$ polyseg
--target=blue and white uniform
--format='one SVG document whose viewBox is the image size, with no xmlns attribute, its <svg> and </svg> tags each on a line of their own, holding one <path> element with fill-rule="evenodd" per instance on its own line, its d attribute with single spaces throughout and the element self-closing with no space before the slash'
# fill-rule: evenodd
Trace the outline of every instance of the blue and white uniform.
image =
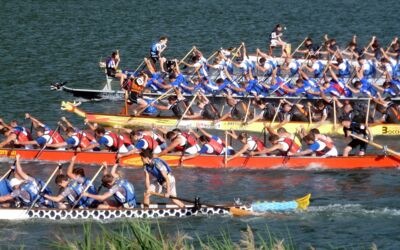
<svg viewBox="0 0 400 250">
<path fill-rule="evenodd" d="M 165 192 L 167 189 L 166 185 L 166 181 L 162 174 L 163 171 L 168 177 L 170 186 L 169 187 L 170 191 L 170 195 L 175 196 L 177 195 L 176 190 L 175 178 L 174 177 L 171 172 L 171 169 L 167 163 L 163 160 L 159 158 L 154 158 L 151 163 L 152 164 L 146 164 L 144 167 L 144 171 L 154 177 L 154 181 L 153 182 L 150 186 L 149 188 L 151 192 L 155 192 L 160 193 Z"/>
<path fill-rule="evenodd" d="M 76 201 L 81 195 L 86 187 L 90 184 L 90 180 L 89 180 L 85 178 L 77 178 L 76 180 L 72 180 L 69 182 L 67 187 L 62 191 L 60 195 L 65 198 L 67 198 L 68 202 L 71 206 L 74 206 Z M 83 196 L 80 200 L 76 206 L 76 207 L 83 208 L 89 207 L 93 204 L 94 200 L 94 199 Z M 88 188 L 88 193 L 93 194 L 97 194 L 97 190 L 93 184 Z"/>
<path fill-rule="evenodd" d="M 122 207 L 127 208 L 134 208 L 136 205 L 136 199 L 135 190 L 133 184 L 124 179 L 118 179 L 114 184 L 109 190 L 110 193 L 113 194 L 114 198 Z"/>
<path fill-rule="evenodd" d="M 315 79 L 316 78 L 321 78 L 323 75 L 324 65 L 319 61 L 315 61 L 312 66 L 313 71 Z"/>
<path fill-rule="evenodd" d="M 350 64 L 347 59 L 343 60 L 343 62 L 338 65 L 338 76 L 341 77 L 350 77 L 351 72 L 350 71 Z"/>
</svg>

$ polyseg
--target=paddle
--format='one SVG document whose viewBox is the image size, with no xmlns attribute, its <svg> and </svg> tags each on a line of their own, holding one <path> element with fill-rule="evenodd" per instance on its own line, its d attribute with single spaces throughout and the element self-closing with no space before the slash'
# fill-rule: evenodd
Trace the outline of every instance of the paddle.
<svg viewBox="0 0 400 250">
<path fill-rule="evenodd" d="M 178 64 L 178 68 L 182 62 L 191 54 L 189 53 L 193 53 L 191 52 L 197 47 L 193 46 L 191 50 L 182 58 Z"/>
<path fill-rule="evenodd" d="M 274 123 L 276 119 L 282 104 L 282 102 L 280 101 L 278 106 L 276 110 L 272 120 L 269 125 L 270 126 Z"/>
<path fill-rule="evenodd" d="M 47 146 L 47 142 L 48 144 L 49 142 L 53 137 L 56 132 L 59 129 L 60 125 L 58 125 L 55 131 L 54 129 L 53 132 L 50 137 L 49 137 L 44 145 L 41 149 L 36 155 L 33 160 L 35 160 L 40 157 L 40 156 L 44 150 Z"/>
<path fill-rule="evenodd" d="M 5 179 L 7 178 L 8 180 L 8 178 L 12 171 L 13 173 L 14 169 L 10 168 L 0 179 L 0 182 Z"/>
<path fill-rule="evenodd" d="M 189 203 L 194 204 L 195 209 L 198 210 L 200 209 L 202 205 L 209 207 L 216 208 L 224 209 L 229 211 L 233 216 L 241 216 L 252 215 L 254 214 L 250 211 L 245 210 L 238 208 L 233 207 L 235 206 L 222 206 L 210 204 L 200 203 L 200 198 L 198 197 L 195 198 L 195 200 L 191 200 L 179 197 L 173 196 L 169 196 L 169 199 L 174 199 Z M 158 196 L 163 198 L 167 198 L 162 194 L 154 192 L 149 192 L 153 195 Z"/>
<path fill-rule="evenodd" d="M 248 117 L 251 104 L 251 100 L 252 100 L 250 97 L 249 99 L 246 111 L 245 117 L 243 123 L 246 124 Z"/>
<path fill-rule="evenodd" d="M 174 88 L 170 88 L 169 90 L 164 93 L 154 100 L 149 103 L 143 108 L 136 113 L 135 115 L 138 116 L 143 112 L 152 104 L 166 97 L 173 89 Z"/>
<path fill-rule="evenodd" d="M 294 57 L 293 56 L 297 51 L 304 43 L 306 41 L 307 37 L 302 41 L 302 42 L 293 52 L 290 56 L 290 57 Z"/>
<path fill-rule="evenodd" d="M 225 145 L 224 160 L 224 167 L 228 166 L 227 165 L 228 149 L 228 135 L 226 130 L 225 133 Z"/>
<path fill-rule="evenodd" d="M 333 100 L 333 111 L 334 119 L 333 117 L 334 121 L 334 130 L 336 130 L 337 124 L 337 119 L 336 106 L 336 102 L 337 101 Z"/>
<path fill-rule="evenodd" d="M 62 164 L 58 164 L 57 168 L 53 171 L 51 175 L 46 182 L 42 187 L 39 194 L 32 203 L 30 207 L 29 208 L 26 213 L 30 213 L 28 212 L 34 207 L 37 202 L 42 196 L 42 194 L 45 190 L 57 172 L 58 171 L 62 168 Z"/>
<path fill-rule="evenodd" d="M 368 123 L 370 111 L 371 98 L 368 98 L 368 102 L 367 106 L 366 115 L 365 125 L 368 126 Z"/>
<path fill-rule="evenodd" d="M 72 209 L 74 209 L 82 198 L 83 198 L 83 193 L 87 192 L 89 188 L 93 185 L 93 183 L 105 166 L 106 165 L 101 165 L 100 169 L 99 169 L 82 192 L 78 199 L 76 200 L 71 208 Z"/>
<path fill-rule="evenodd" d="M 196 99 L 197 99 L 199 92 L 197 92 L 194 97 L 193 97 L 191 101 L 184 112 L 180 119 L 177 123 L 175 127 L 177 128 L 183 119 L 184 117 L 191 107 Z"/>
<path fill-rule="evenodd" d="M 391 149 L 386 146 L 381 145 L 372 141 L 369 141 L 369 140 L 353 134 L 350 134 L 352 137 L 365 142 L 376 148 L 381 149 L 388 152 L 393 155 L 398 156 L 400 156 L 400 153 L 395 151 Z"/>
</svg>

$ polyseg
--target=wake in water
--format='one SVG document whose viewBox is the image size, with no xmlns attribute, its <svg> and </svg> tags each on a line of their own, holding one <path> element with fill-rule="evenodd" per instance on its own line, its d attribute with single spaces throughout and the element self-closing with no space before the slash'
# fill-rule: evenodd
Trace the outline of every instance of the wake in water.
<svg viewBox="0 0 400 250">
<path fill-rule="evenodd" d="M 310 206 L 307 211 L 308 213 L 315 214 L 324 214 L 326 213 L 334 215 L 356 215 L 379 216 L 400 216 L 400 209 L 383 207 L 385 208 L 368 208 L 360 204 L 331 204 L 323 206 Z"/>
</svg>

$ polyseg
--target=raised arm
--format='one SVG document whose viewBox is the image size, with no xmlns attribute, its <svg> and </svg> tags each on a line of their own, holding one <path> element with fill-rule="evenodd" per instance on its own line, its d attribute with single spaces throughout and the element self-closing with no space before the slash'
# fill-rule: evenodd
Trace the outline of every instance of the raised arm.
<svg viewBox="0 0 400 250">
<path fill-rule="evenodd" d="M 75 179 L 76 177 L 76 176 L 73 172 L 74 167 L 75 165 L 76 155 L 74 155 L 71 159 L 69 166 L 68 164 L 67 172 L 67 176 L 72 179 Z"/>
<path fill-rule="evenodd" d="M 20 163 L 20 156 L 18 153 L 15 158 L 16 159 L 15 170 L 18 175 L 23 179 L 25 180 L 29 180 L 31 177 L 23 171 L 22 167 Z"/>
</svg>

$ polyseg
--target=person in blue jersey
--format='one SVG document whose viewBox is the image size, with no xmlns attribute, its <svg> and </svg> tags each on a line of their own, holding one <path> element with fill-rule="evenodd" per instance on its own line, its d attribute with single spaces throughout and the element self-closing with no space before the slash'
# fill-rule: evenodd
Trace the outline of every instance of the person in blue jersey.
<svg viewBox="0 0 400 250">
<path fill-rule="evenodd" d="M 328 69 L 331 76 L 330 80 L 328 79 L 327 74 L 324 74 L 324 81 L 322 89 L 322 94 L 327 95 L 339 97 L 352 97 L 352 92 L 347 88 L 346 83 L 343 79 L 338 77 L 330 65 Z"/>
<path fill-rule="evenodd" d="M 273 56 L 273 50 L 277 47 L 279 46 L 282 47 L 282 52 L 281 57 L 287 57 L 288 55 L 286 48 L 287 43 L 282 39 L 283 33 L 282 33 L 284 28 L 281 24 L 277 24 L 273 30 L 270 34 L 269 38 L 270 42 L 269 49 L 269 55 Z"/>
<path fill-rule="evenodd" d="M 92 199 L 85 197 L 83 197 L 78 201 L 79 198 L 82 194 L 85 188 L 90 184 L 90 180 L 85 177 L 85 171 L 81 168 L 74 168 L 76 157 L 77 156 L 73 156 L 67 170 L 67 175 L 61 174 L 57 175 L 55 179 L 55 183 L 63 190 L 59 194 L 55 196 L 51 195 L 44 195 L 44 199 L 45 198 L 54 202 L 57 204 L 58 208 L 66 208 L 65 204 L 62 203 L 65 199 L 71 207 L 82 208 L 92 208 L 97 206 L 97 203 Z M 97 194 L 97 191 L 93 183 L 87 191 L 92 194 Z"/>
<path fill-rule="evenodd" d="M 169 165 L 162 159 L 153 157 L 153 153 L 149 150 L 143 150 L 140 154 L 143 164 L 145 177 L 145 190 L 143 203 L 145 207 L 150 207 L 150 198 L 153 193 L 164 193 L 164 198 L 169 198 L 172 196 L 177 197 L 176 183 L 175 178 L 172 174 L 172 171 Z M 180 200 L 176 199 L 170 199 L 179 207 L 184 208 L 185 206 Z M 150 180 L 151 177 L 154 178 L 154 182 Z"/>
<path fill-rule="evenodd" d="M 108 189 L 107 191 L 102 194 L 93 194 L 89 192 L 84 192 L 83 197 L 90 198 L 102 203 L 97 206 L 98 209 L 105 209 L 128 208 L 134 208 L 137 206 L 135 190 L 134 185 L 126 179 L 122 178 L 120 174 L 117 172 L 118 164 L 114 164 L 109 174 L 107 168 L 107 162 L 102 164 L 106 166 L 104 173 L 101 181 L 103 186 Z M 115 198 L 112 201 L 111 198 Z"/>
<path fill-rule="evenodd" d="M 377 99 L 381 99 L 379 92 L 376 89 L 367 79 L 363 78 L 361 80 L 354 82 L 354 87 L 353 87 L 348 84 L 346 85 L 349 90 L 354 94 L 359 94 L 357 95 L 363 96 L 377 100 Z"/>
<path fill-rule="evenodd" d="M 65 131 L 68 138 L 63 142 L 54 144 L 47 144 L 48 149 L 49 148 L 63 148 L 75 150 L 81 150 L 86 151 L 86 148 L 92 144 L 96 143 L 94 136 L 87 133 L 83 131 L 77 130 L 72 127 L 67 127 Z"/>
<path fill-rule="evenodd" d="M 311 63 L 311 67 L 307 65 L 302 66 L 308 71 L 313 74 L 313 77 L 316 78 L 321 78 L 323 75 L 324 67 L 325 67 L 323 63 L 320 60 L 319 61 L 317 56 L 314 55 L 310 57 Z"/>
<path fill-rule="evenodd" d="M 0 197 L 0 203 L 2 203 L 10 201 L 14 201 L 18 204 L 23 207 L 29 207 L 33 205 L 37 207 L 52 207 L 53 203 L 41 197 L 45 194 L 52 193 L 47 187 L 45 192 L 41 195 L 41 189 L 44 184 L 42 181 L 31 176 L 24 171 L 20 163 L 20 156 L 18 153 L 16 156 L 14 178 L 10 180 L 10 184 L 12 189 L 11 193 L 4 195 Z M 37 199 L 36 203 L 34 205 L 33 202 Z"/>
<path fill-rule="evenodd" d="M 376 70 L 374 62 L 369 60 L 365 59 L 365 57 L 359 57 L 358 60 L 359 67 L 356 67 L 356 74 L 359 80 L 364 78 L 367 79 L 375 77 Z"/>
<path fill-rule="evenodd" d="M 351 66 L 348 60 L 341 57 L 339 57 L 336 59 L 336 63 L 330 62 L 329 66 L 333 69 L 337 71 L 337 76 L 340 78 L 347 78 L 351 76 Z"/>
<path fill-rule="evenodd" d="M 168 38 L 165 36 L 160 37 L 160 38 L 158 42 L 153 43 L 150 49 L 150 57 L 155 68 L 156 63 L 159 62 L 161 72 L 165 72 L 164 65 L 166 62 L 166 58 L 162 56 L 162 54 L 165 50 L 167 48 Z"/>
<path fill-rule="evenodd" d="M 356 138 L 349 136 L 353 134 L 373 142 L 373 135 L 370 129 L 364 124 L 358 123 L 353 121 L 347 117 L 344 117 L 342 121 L 341 122 L 343 127 L 343 131 L 346 138 L 350 138 L 351 140 L 349 144 L 345 147 L 343 151 L 343 155 L 344 157 L 348 156 L 350 152 L 354 149 L 359 148 L 359 150 L 358 155 L 363 156 L 361 155 L 365 155 L 368 143 L 365 142 Z"/>
<path fill-rule="evenodd" d="M 389 81 L 385 81 L 381 86 L 375 83 L 372 84 L 374 88 L 380 92 L 383 99 L 388 98 L 386 97 L 392 98 L 397 97 L 399 93 L 399 91 L 396 86 Z"/>
<path fill-rule="evenodd" d="M 289 151 L 288 154 L 290 156 L 309 156 L 307 155 L 322 157 L 334 157 L 338 156 L 338 152 L 337 149 L 333 143 L 327 140 L 325 140 L 321 138 L 317 139 L 315 135 L 316 134 L 310 133 L 303 138 L 304 142 L 308 145 L 308 148 L 304 150 L 297 152 L 294 153 Z"/>
</svg>

